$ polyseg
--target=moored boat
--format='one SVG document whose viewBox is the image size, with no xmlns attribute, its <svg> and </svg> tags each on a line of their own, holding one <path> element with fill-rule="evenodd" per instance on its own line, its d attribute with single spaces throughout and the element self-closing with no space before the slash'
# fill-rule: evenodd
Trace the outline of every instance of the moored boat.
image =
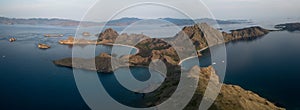
<svg viewBox="0 0 300 110">
<path fill-rule="evenodd" d="M 18 39 L 14 38 L 10 38 L 9 41 L 12 42 L 16 41 Z"/>
<path fill-rule="evenodd" d="M 51 48 L 49 45 L 45 44 L 43 44 L 39 43 L 38 46 L 38 48 L 42 49 L 46 49 Z"/>
</svg>

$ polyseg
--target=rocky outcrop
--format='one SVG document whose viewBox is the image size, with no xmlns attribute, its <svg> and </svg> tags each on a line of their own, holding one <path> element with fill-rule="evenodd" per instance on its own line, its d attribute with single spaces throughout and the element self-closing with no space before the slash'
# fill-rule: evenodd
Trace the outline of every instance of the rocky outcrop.
<svg viewBox="0 0 300 110">
<path fill-rule="evenodd" d="M 275 28 L 282 30 L 294 32 L 292 31 L 300 31 L 300 23 L 287 23 L 285 24 L 281 24 L 275 25 Z"/>
<path fill-rule="evenodd" d="M 114 42 L 119 35 L 116 31 L 111 28 L 109 28 L 107 29 L 103 32 L 99 34 L 99 36 L 98 41 L 101 42 L 102 41 L 106 43 L 114 43 Z"/>
<path fill-rule="evenodd" d="M 210 66 L 211 67 L 202 68 L 195 66 L 186 74 L 189 74 L 189 78 L 199 79 L 198 86 L 194 95 L 192 99 L 189 104 L 184 108 L 187 110 L 196 110 L 200 109 L 198 108 L 202 99 L 206 101 L 206 98 L 203 99 L 203 95 L 207 88 L 208 83 L 209 81 L 213 82 L 211 83 L 214 87 L 221 86 L 222 86 L 218 96 L 211 107 L 209 108 L 212 110 L 283 110 L 283 108 L 278 107 L 274 105 L 274 104 L 254 93 L 250 91 L 248 91 L 240 87 L 241 86 L 233 85 L 223 84 L 219 82 L 219 78 L 216 73 L 214 69 Z M 171 77 L 166 79 L 166 83 L 155 92 L 146 95 L 146 99 L 148 98 L 152 101 L 148 102 L 149 107 L 155 105 L 159 104 L 172 95 L 172 91 L 173 91 L 177 88 L 171 87 L 169 86 L 178 83 L 178 78 Z M 215 91 L 213 90 L 215 89 L 211 88 L 206 92 Z M 171 76 L 179 76 L 176 72 L 175 74 Z"/>
<path fill-rule="evenodd" d="M 221 39 L 222 39 L 222 34 L 217 30 L 213 28 L 207 24 L 205 23 L 200 23 L 202 24 L 197 24 L 193 26 L 184 27 L 183 30 L 176 35 L 175 38 L 182 38 L 182 36 L 187 35 L 192 41 L 194 45 L 197 49 L 198 50 L 208 47 L 210 43 L 210 45 L 216 45 L 222 43 L 223 43 Z M 209 44 L 208 43 L 209 40 Z"/>
</svg>

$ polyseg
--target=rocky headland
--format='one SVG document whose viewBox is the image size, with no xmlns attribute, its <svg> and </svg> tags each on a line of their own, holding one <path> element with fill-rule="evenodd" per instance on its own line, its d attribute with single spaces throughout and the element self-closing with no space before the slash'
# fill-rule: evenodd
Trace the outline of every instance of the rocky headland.
<svg viewBox="0 0 300 110">
<path fill-rule="evenodd" d="M 243 40 L 258 38 L 256 37 L 261 37 L 269 33 L 271 31 L 257 26 L 253 27 L 246 28 L 235 30 L 231 30 L 231 33 L 222 32 L 224 33 L 222 33 L 224 37 L 225 42 L 228 42 L 236 40 Z"/>
<path fill-rule="evenodd" d="M 185 110 L 198 110 L 201 100 L 210 100 L 203 97 L 205 92 L 212 92 L 217 90 L 213 87 L 221 87 L 219 94 L 209 110 L 284 110 L 284 108 L 278 107 L 271 102 L 250 91 L 244 89 L 237 85 L 223 84 L 219 82 L 219 78 L 212 66 L 200 68 L 199 66 L 194 66 L 191 70 L 186 73 L 191 78 L 195 79 L 199 79 L 198 86 L 195 93 L 193 97 L 189 103 L 185 108 Z M 152 106 L 157 105 L 163 102 L 170 97 L 177 88 L 171 85 L 177 85 L 179 81 L 180 74 L 176 72 L 170 77 L 167 77 L 164 84 L 160 86 L 157 90 L 151 93 L 145 95 L 145 99 L 148 99 L 149 102 L 146 102 L 148 106 Z M 211 85 L 212 84 L 211 88 L 207 88 L 209 81 Z"/>
<path fill-rule="evenodd" d="M 251 39 L 263 36 L 269 33 L 269 30 L 258 27 L 252 27 L 230 31 L 232 33 L 221 32 L 204 23 L 185 27 L 173 37 L 163 39 L 151 38 L 142 34 L 122 34 L 120 35 L 112 29 L 108 29 L 99 34 L 99 38 L 96 43 L 98 44 L 105 43 L 112 43 L 122 45 L 134 46 L 139 50 L 136 54 L 119 57 L 115 57 L 106 53 L 103 53 L 91 59 L 75 58 L 67 58 L 54 61 L 54 64 L 60 66 L 77 68 L 97 71 L 100 72 L 110 73 L 119 67 L 126 66 L 148 66 L 154 60 L 158 59 L 164 62 L 167 68 L 167 77 L 163 84 L 154 92 L 145 95 L 145 98 L 150 102 L 147 102 L 148 106 L 156 105 L 168 98 L 176 89 L 176 85 L 178 84 L 181 70 L 179 64 L 183 58 L 183 60 L 191 56 L 201 56 L 200 51 L 212 46 L 236 40 Z M 216 100 L 210 109 L 224 110 L 233 109 L 244 109 L 248 110 L 267 109 L 284 109 L 277 106 L 256 94 L 252 92 L 235 85 L 230 85 L 224 84 Z M 212 67 L 202 68 L 196 66 L 187 73 L 193 78 L 199 78 L 199 82 L 197 90 L 192 100 L 186 108 L 187 110 L 196 109 L 200 103 L 208 82 L 211 75 L 216 86 L 222 85 L 219 81 L 218 77 Z M 185 48 L 187 39 L 183 39 L 188 36 L 194 47 Z M 186 53 L 187 55 L 180 59 L 177 53 L 177 51 Z M 194 55 L 192 51 L 196 49 L 198 53 Z M 117 65 L 118 67 L 112 68 L 111 64 Z M 72 61 L 80 62 L 79 64 L 75 63 L 72 64 Z M 69 39 L 70 43 L 75 41 L 73 39 Z M 171 44 L 177 44 L 175 46 Z"/>
</svg>

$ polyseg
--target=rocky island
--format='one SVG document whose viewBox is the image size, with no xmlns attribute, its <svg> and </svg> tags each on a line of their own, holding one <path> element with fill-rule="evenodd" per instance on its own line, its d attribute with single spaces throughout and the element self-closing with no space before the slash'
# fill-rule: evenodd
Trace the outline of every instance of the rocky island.
<svg viewBox="0 0 300 110">
<path fill-rule="evenodd" d="M 114 57 L 106 53 L 101 54 L 92 59 L 74 58 L 67 58 L 54 61 L 54 64 L 60 66 L 77 68 L 97 71 L 100 72 L 110 73 L 115 70 L 111 66 L 112 63 L 118 67 L 127 66 L 147 66 L 154 60 L 158 59 L 164 62 L 167 68 L 167 76 L 163 84 L 154 92 L 146 94 L 145 97 L 148 101 L 146 102 L 148 106 L 156 105 L 159 104 L 169 97 L 176 89 L 176 85 L 178 84 L 181 70 L 179 65 L 181 61 L 177 53 L 179 51 L 186 52 L 188 56 L 183 58 L 188 58 L 190 54 L 188 52 L 197 49 L 197 56 L 201 56 L 200 52 L 208 48 L 208 47 L 236 40 L 251 39 L 263 36 L 269 33 L 269 30 L 258 27 L 252 27 L 230 31 L 232 33 L 221 32 L 204 23 L 185 27 L 173 37 L 163 39 L 153 38 L 140 34 L 122 34 L 120 35 L 112 29 L 108 29 L 99 34 L 99 39 L 92 44 L 111 43 L 116 43 L 122 45 L 126 45 L 133 46 L 139 49 L 138 53 L 132 55 L 128 55 L 120 57 Z M 272 109 L 277 110 L 284 109 L 274 105 L 274 104 L 252 92 L 235 85 L 230 85 L 224 84 L 218 97 L 211 107 L 211 109 L 225 110 L 232 109 Z M 209 80 L 210 76 L 212 76 L 214 82 L 213 84 L 217 86 L 221 85 L 213 67 L 200 68 L 199 66 L 196 66 L 187 72 L 194 78 L 199 78 L 199 82 L 196 93 L 194 95 L 192 100 L 186 108 L 188 110 L 194 109 L 196 110 L 199 105 Z M 187 36 L 192 42 L 195 48 L 183 48 L 186 43 L 179 43 L 175 47 L 170 44 L 185 41 L 184 36 Z M 74 44 L 74 39 L 69 38 L 70 40 L 61 42 L 61 44 Z M 80 64 L 72 64 L 72 61 L 80 62 Z M 83 39 L 81 43 L 87 43 Z M 139 42 L 138 44 L 134 44 L 134 42 Z M 93 64 L 88 62 L 96 62 Z M 77 42 L 76 44 L 82 44 Z M 123 60 L 128 59 L 130 60 Z"/>
<path fill-rule="evenodd" d="M 292 31 L 290 32 L 296 31 L 300 31 L 300 23 L 287 23 L 285 24 L 281 24 L 275 25 L 275 28 L 279 29 L 283 31 Z"/>
</svg>

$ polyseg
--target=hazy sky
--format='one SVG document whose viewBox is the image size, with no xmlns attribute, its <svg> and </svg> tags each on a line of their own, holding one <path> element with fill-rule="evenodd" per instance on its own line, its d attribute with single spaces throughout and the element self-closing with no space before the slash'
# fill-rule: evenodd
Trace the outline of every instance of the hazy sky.
<svg viewBox="0 0 300 110">
<path fill-rule="evenodd" d="M 288 18 L 299 17 L 300 4 L 300 0 L 202 0 L 208 7 L 216 18 L 223 19 L 245 19 L 268 18 L 277 18 L 275 17 Z M 93 6 L 98 0 L 0 0 L 0 16 L 8 17 L 27 18 L 35 18 L 39 17 L 46 18 L 65 18 L 79 20 L 83 17 L 89 8 Z M 133 10 L 126 15 L 130 16 L 148 18 L 154 17 L 158 18 L 167 17 L 176 17 L 176 14 L 171 12 L 163 11 L 159 8 L 150 9 L 157 13 L 145 13 L 144 10 L 152 7 L 142 7 Z M 101 0 L 100 2 L 102 5 L 107 4 L 102 7 L 106 9 L 105 7 L 113 7 L 117 5 L 121 5 L 127 2 L 133 0 Z M 194 0 L 172 0 L 172 2 L 179 4 L 183 4 L 182 8 L 192 9 L 190 10 L 197 12 L 197 10 L 192 10 L 193 7 L 198 7 L 193 3 L 189 1 L 196 1 Z M 110 16 L 110 14 L 106 15 L 104 14 L 100 16 Z M 104 20 L 100 18 L 96 20 Z M 147 0 L 152 1 L 154 0 Z"/>
</svg>

